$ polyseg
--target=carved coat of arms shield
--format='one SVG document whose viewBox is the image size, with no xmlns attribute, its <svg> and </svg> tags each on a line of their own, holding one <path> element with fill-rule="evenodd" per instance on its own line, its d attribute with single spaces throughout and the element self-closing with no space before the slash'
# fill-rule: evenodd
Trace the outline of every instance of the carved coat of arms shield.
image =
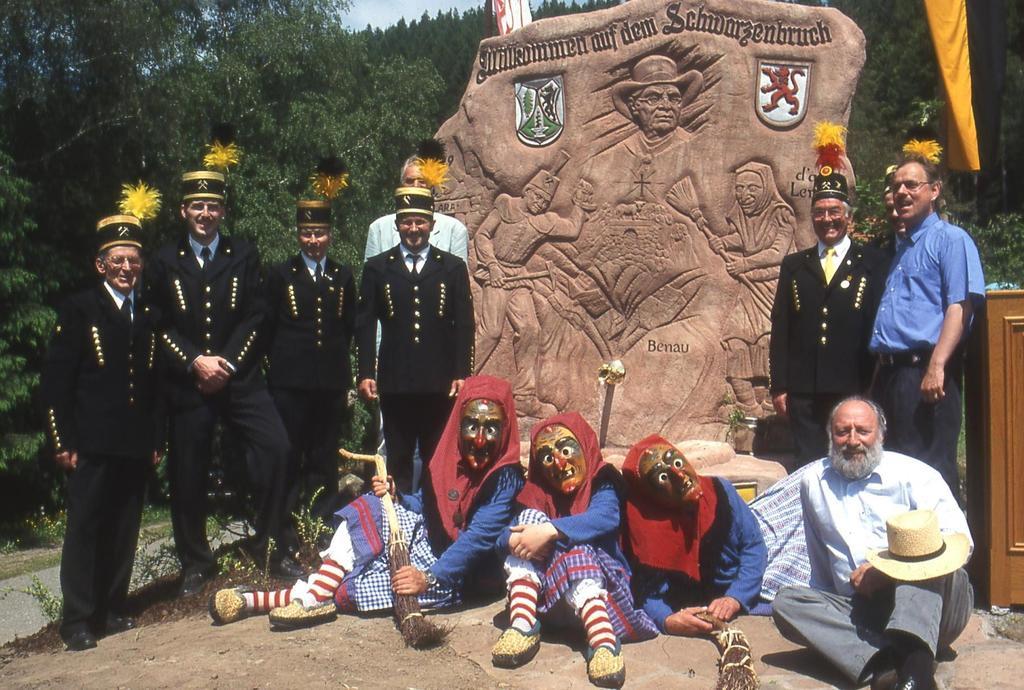
<svg viewBox="0 0 1024 690">
<path fill-rule="evenodd" d="M 516 107 L 516 132 L 519 139 L 528 146 L 541 147 L 549 145 L 559 138 L 564 128 L 565 112 L 564 87 L 562 74 L 515 83 L 514 88 Z"/>
<path fill-rule="evenodd" d="M 758 60 L 755 78 L 755 109 L 760 120 L 770 127 L 778 129 L 788 128 L 796 125 L 802 121 L 806 115 L 811 71 L 810 63 L 786 62 L 770 62 Z"/>
</svg>

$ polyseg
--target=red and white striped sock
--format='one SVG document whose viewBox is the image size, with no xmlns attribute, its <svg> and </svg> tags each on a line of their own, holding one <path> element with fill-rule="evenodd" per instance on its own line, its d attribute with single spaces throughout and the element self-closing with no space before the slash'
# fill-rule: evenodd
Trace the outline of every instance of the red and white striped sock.
<svg viewBox="0 0 1024 690">
<path fill-rule="evenodd" d="M 337 562 L 325 557 L 319 570 L 311 576 L 308 581 L 309 592 L 319 603 L 332 599 L 336 591 L 339 587 L 346 572 Z"/>
<path fill-rule="evenodd" d="M 537 584 L 526 578 L 513 581 L 509 586 L 509 611 L 511 627 L 523 633 L 527 633 L 535 626 L 537 619 L 537 602 L 539 591 Z"/>
<path fill-rule="evenodd" d="M 242 595 L 245 601 L 247 611 L 250 613 L 266 613 L 275 608 L 286 606 L 291 600 L 290 588 L 271 592 L 266 591 L 252 592 L 247 592 Z"/>
<path fill-rule="evenodd" d="M 604 645 L 614 650 L 617 640 L 609 616 L 605 600 L 599 597 L 595 597 L 584 604 L 581 611 L 581 617 L 586 633 L 589 646 L 594 649 Z"/>
</svg>

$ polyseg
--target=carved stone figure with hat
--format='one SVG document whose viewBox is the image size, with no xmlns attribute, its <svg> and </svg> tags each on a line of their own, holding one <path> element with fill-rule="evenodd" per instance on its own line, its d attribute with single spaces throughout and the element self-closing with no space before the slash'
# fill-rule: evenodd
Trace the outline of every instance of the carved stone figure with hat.
<svg viewBox="0 0 1024 690">
<path fill-rule="evenodd" d="M 147 480 L 162 453 L 165 419 L 157 398 L 157 370 L 156 313 L 137 290 L 143 269 L 142 221 L 154 217 L 160 208 L 160 194 L 143 183 L 124 186 L 120 213 L 100 219 L 96 226 L 95 268 L 101 280 L 95 287 L 69 297 L 60 307 L 58 318 L 43 365 L 40 396 L 44 406 L 50 451 L 57 467 L 67 473 L 67 522 L 60 567 L 62 602 L 60 633 L 68 650 L 75 651 L 96 647 L 96 638 L 135 627 L 125 611 Z"/>
<path fill-rule="evenodd" d="M 801 475 L 801 497 L 810 574 L 809 587 L 782 587 L 773 603 L 773 617 L 782 635 L 819 653 L 853 683 L 905 690 L 935 687 L 934 664 L 963 631 L 973 608 L 973 592 L 964 567 L 973 546 L 966 520 L 940 473 L 912 457 L 883 449 L 887 427 L 881 408 L 870 400 L 853 397 L 840 402 L 829 417 L 830 451 L 824 462 L 810 465 Z"/>
</svg>

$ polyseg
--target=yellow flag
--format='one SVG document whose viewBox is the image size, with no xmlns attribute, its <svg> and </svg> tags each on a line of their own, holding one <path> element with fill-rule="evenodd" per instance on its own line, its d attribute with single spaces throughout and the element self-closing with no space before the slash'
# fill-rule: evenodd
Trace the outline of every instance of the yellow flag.
<svg viewBox="0 0 1024 690">
<path fill-rule="evenodd" d="M 973 96 L 968 39 L 968 28 L 966 10 L 966 0 L 925 0 L 924 4 L 938 63 L 947 97 L 948 154 L 947 163 L 951 169 L 973 171 L 981 169 L 973 105 Z"/>
</svg>

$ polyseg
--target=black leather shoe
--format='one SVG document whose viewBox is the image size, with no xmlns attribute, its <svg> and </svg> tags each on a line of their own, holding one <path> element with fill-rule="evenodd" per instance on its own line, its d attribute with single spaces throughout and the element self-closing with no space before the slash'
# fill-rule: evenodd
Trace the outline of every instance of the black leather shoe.
<svg viewBox="0 0 1024 690">
<path fill-rule="evenodd" d="M 135 620 L 127 616 L 119 616 L 111 614 L 107 618 L 105 628 L 106 635 L 112 635 L 134 629 L 136 626 Z"/>
<path fill-rule="evenodd" d="M 273 577 L 284 579 L 298 579 L 304 577 L 306 574 L 305 570 L 290 556 L 284 556 L 279 559 L 272 561 L 269 568 L 269 574 Z"/>
<path fill-rule="evenodd" d="M 178 597 L 194 594 L 202 590 L 204 586 L 212 577 L 211 575 L 200 571 L 188 572 L 184 577 L 178 593 Z"/>
<path fill-rule="evenodd" d="M 80 631 L 72 634 L 64 640 L 66 651 L 83 651 L 89 649 L 95 648 L 97 644 L 95 636 L 89 631 Z"/>
</svg>

